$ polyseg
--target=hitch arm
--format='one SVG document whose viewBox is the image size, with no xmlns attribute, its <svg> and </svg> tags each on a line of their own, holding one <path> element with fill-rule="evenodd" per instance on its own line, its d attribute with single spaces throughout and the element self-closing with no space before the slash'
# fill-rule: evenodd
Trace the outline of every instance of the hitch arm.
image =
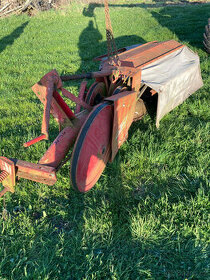
<svg viewBox="0 0 210 280">
<path fill-rule="evenodd" d="M 0 193 L 0 197 L 2 197 L 5 193 L 9 191 L 13 193 L 14 193 L 15 179 L 15 167 L 14 162 L 4 157 L 0 157 L 0 182 L 4 187 L 4 188 Z"/>
<path fill-rule="evenodd" d="M 0 193 L 0 197 L 2 197 L 5 193 L 9 191 L 13 193 L 14 193 L 15 189 L 14 189 L 16 178 L 23 178 L 27 179 L 41 183 L 43 183 L 51 186 L 55 184 L 57 179 L 56 176 L 56 169 L 52 167 L 39 164 L 36 164 L 20 160 L 14 159 L 9 159 L 4 157 L 0 157 L 0 182 L 3 186 L 4 188 Z"/>
</svg>

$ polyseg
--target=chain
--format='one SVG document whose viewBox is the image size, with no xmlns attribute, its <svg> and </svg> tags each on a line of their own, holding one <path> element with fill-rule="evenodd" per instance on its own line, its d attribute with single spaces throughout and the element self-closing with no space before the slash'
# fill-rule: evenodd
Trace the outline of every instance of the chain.
<svg viewBox="0 0 210 280">
<path fill-rule="evenodd" d="M 109 11 L 108 0 L 104 0 L 105 12 L 106 30 L 107 48 L 108 54 L 108 58 L 111 64 L 120 66 L 119 65 L 119 61 L 118 52 L 116 46 L 115 40 L 113 35 L 113 31 L 112 29 L 110 16 Z"/>
</svg>

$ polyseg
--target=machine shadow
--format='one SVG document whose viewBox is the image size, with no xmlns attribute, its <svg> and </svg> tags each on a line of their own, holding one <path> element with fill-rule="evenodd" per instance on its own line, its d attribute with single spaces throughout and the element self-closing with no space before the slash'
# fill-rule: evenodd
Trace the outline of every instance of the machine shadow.
<svg viewBox="0 0 210 280">
<path fill-rule="evenodd" d="M 80 34 L 78 46 L 81 63 L 79 68 L 77 71 L 78 74 L 85 72 L 93 71 L 93 69 L 98 70 L 96 67 L 97 63 L 93 61 L 94 58 L 103 54 L 107 54 L 107 42 L 101 40 L 103 39 L 102 35 L 98 29 L 98 27 L 96 21 L 95 22 L 91 19 L 87 27 Z M 146 41 L 142 38 L 138 36 L 134 35 L 124 35 L 126 36 L 122 36 L 115 38 L 117 48 L 127 47 L 127 46 L 146 43 Z"/>
<path fill-rule="evenodd" d="M 24 23 L 15 29 L 12 33 L 7 36 L 6 36 L 1 39 L 0 40 L 0 53 L 8 46 L 13 44 L 16 39 L 23 33 L 25 28 L 28 24 L 29 23 L 28 21 Z"/>
</svg>

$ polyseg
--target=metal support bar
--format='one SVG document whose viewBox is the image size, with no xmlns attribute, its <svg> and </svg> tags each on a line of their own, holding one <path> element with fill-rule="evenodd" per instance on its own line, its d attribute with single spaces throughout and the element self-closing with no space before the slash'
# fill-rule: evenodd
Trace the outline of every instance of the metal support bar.
<svg viewBox="0 0 210 280">
<path fill-rule="evenodd" d="M 87 81 L 83 81 L 80 86 L 80 88 L 78 98 L 82 101 L 86 100 L 85 99 L 86 91 Z M 77 104 L 76 103 L 75 113 L 79 113 L 82 107 L 81 105 Z"/>
<path fill-rule="evenodd" d="M 147 88 L 147 85 L 145 84 L 140 91 L 137 98 L 138 99 L 141 97 Z"/>
<path fill-rule="evenodd" d="M 86 74 L 70 75 L 64 75 L 60 76 L 60 79 L 63 81 L 75 80 L 82 79 L 86 79 L 84 78 L 89 79 L 98 78 L 111 75 L 112 73 L 112 71 L 108 69 L 104 71 L 93 72 L 85 73 Z"/>
<path fill-rule="evenodd" d="M 20 160 L 14 159 L 10 159 L 15 163 L 16 171 L 16 176 L 19 178 L 23 178 L 42 183 L 49 185 L 51 185 L 55 184 L 57 179 L 56 176 L 56 172 L 55 168 L 49 166 L 45 166 L 40 164 L 36 164 Z"/>
<path fill-rule="evenodd" d="M 46 135 L 44 134 L 41 135 L 23 144 L 24 147 L 28 147 L 42 140 L 47 139 Z"/>
<path fill-rule="evenodd" d="M 91 111 L 93 107 L 89 105 L 85 102 L 81 100 L 79 100 L 81 99 L 77 97 L 71 93 L 66 90 L 67 89 L 61 88 L 62 94 L 77 104 L 78 104 L 85 108 L 89 111 Z"/>
<path fill-rule="evenodd" d="M 77 116 L 73 121 L 73 127 L 67 127 L 62 130 L 53 142 L 52 144 L 42 157 L 39 162 L 39 164 L 50 166 L 56 168 L 60 165 L 61 161 L 64 159 L 70 148 L 74 142 L 78 134 L 81 127 L 85 121 L 89 113 L 87 110 L 83 110 L 82 112 L 76 115 Z"/>
</svg>

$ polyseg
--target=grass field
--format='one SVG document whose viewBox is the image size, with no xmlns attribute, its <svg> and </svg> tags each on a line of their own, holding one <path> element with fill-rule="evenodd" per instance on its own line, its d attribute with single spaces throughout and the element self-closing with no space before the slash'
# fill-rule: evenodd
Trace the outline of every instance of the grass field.
<svg viewBox="0 0 210 280">
<path fill-rule="evenodd" d="M 209 73 L 210 61 L 202 46 L 202 34 L 209 15 L 210 4 L 154 7 L 156 6 L 132 1 L 118 1 L 110 7 L 113 28 L 118 47 L 151 41 L 174 39 L 186 44 L 200 56 L 202 75 L 204 83 L 203 87 L 161 121 L 159 131 L 155 126 L 155 122 L 147 115 L 143 120 L 132 125 L 128 140 L 122 147 L 112 164 L 108 164 L 102 176 L 94 188 L 86 194 L 76 193 L 71 187 L 69 177 L 69 162 L 58 174 L 58 182 L 52 187 L 21 179 L 17 186 L 15 194 L 8 194 L 0 202 L 1 207 L 0 228 L 0 279 L 39 279 L 43 280 L 52 279 L 114 279 L 150 279 L 205 280 L 209 279 L 209 176 L 209 86 L 210 82 Z M 88 10 L 86 4 L 74 4 L 60 11 L 49 11 L 30 18 L 24 15 L 0 19 L 0 155 L 35 162 L 39 160 L 58 132 L 57 124 L 51 120 L 51 140 L 39 143 L 27 149 L 23 148 L 23 143 L 39 135 L 43 109 L 30 87 L 46 73 L 55 68 L 60 73 L 79 73 L 99 69 L 92 58 L 106 52 L 104 12 L 103 8 L 97 5 Z M 79 84 L 74 82 L 65 86 L 74 93 L 78 92 Z"/>
</svg>

